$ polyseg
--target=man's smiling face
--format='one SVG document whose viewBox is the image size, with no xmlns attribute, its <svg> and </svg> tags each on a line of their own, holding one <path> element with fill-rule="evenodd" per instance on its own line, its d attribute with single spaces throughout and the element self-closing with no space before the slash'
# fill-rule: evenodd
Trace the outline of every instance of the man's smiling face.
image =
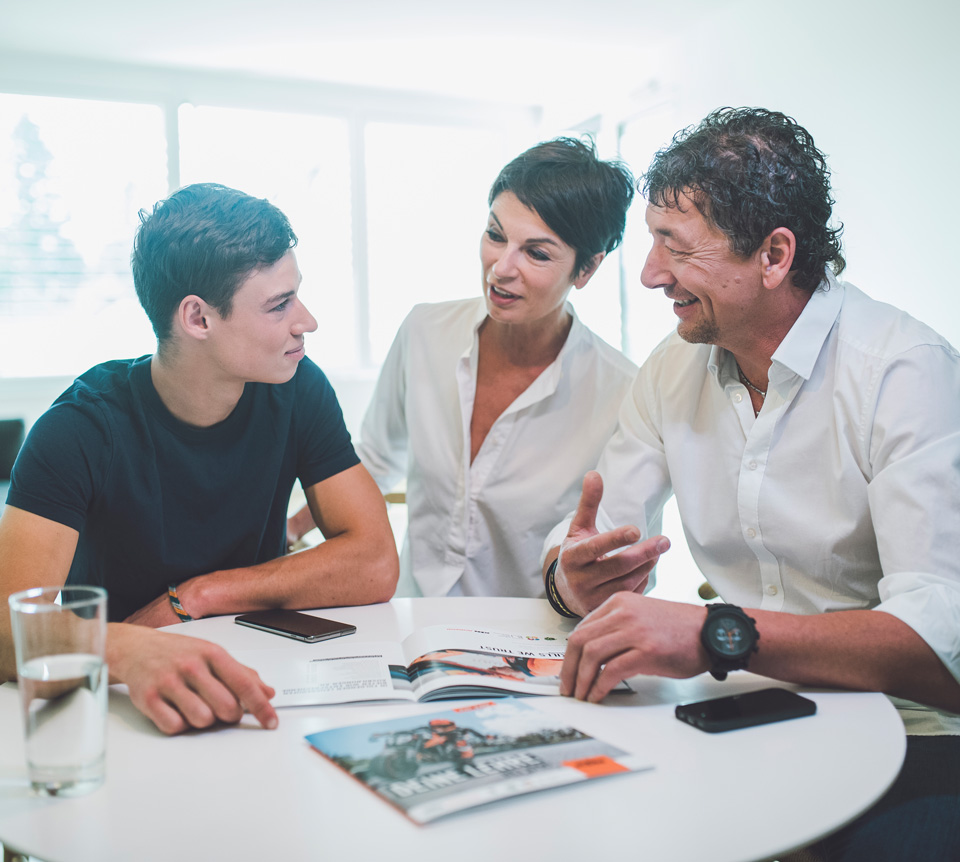
<svg viewBox="0 0 960 862">
<path fill-rule="evenodd" d="M 646 221 L 654 241 L 641 274 L 641 282 L 649 289 L 663 288 L 665 296 L 674 301 L 674 310 L 679 320 L 677 332 L 687 342 L 714 344 L 733 350 L 755 337 L 757 321 L 751 316 L 763 290 L 759 252 L 744 259 L 732 251 L 728 237 L 707 221 L 688 196 L 681 195 L 679 201 L 682 207 L 647 205 Z"/>
</svg>

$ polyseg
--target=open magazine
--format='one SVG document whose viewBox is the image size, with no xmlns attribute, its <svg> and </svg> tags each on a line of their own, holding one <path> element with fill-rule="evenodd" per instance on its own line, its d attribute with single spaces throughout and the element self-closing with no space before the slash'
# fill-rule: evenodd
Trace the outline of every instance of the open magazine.
<svg viewBox="0 0 960 862">
<path fill-rule="evenodd" d="M 305 738 L 315 749 L 420 825 L 443 816 L 500 799 L 597 778 L 653 768 L 641 758 L 588 735 L 536 709 L 529 703 L 511 698 L 443 711 L 345 727 L 311 734 Z"/>
<path fill-rule="evenodd" d="M 514 695 L 559 695 L 559 675 L 567 640 L 563 634 L 521 634 L 459 626 L 441 625 L 421 628 L 400 643 L 351 641 L 349 637 L 312 645 L 296 645 L 291 648 L 232 652 L 237 660 L 255 669 L 263 680 L 277 691 L 274 707 L 327 704 L 394 699 L 416 701 Z M 621 690 L 630 691 L 624 683 Z"/>
</svg>

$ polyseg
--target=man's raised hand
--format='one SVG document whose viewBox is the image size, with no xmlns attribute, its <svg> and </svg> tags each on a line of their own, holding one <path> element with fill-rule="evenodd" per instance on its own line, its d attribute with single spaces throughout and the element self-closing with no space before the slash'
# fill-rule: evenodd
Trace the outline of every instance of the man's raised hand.
<svg viewBox="0 0 960 862">
<path fill-rule="evenodd" d="M 598 606 L 615 592 L 626 591 L 642 593 L 659 558 L 670 546 L 669 540 L 662 535 L 639 542 L 642 533 L 636 526 L 625 526 L 600 534 L 595 523 L 603 491 L 602 477 L 593 470 L 585 476 L 580 500 L 566 537 L 561 544 L 555 578 L 555 584 L 566 605 L 573 611 L 583 616 Z"/>
</svg>

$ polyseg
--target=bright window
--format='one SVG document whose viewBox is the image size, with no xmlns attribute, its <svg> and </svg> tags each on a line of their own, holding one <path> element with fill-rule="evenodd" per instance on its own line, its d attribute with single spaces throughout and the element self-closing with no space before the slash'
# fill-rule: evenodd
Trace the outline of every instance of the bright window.
<svg viewBox="0 0 960 862">
<path fill-rule="evenodd" d="M 156 341 L 134 294 L 129 259 L 139 209 L 166 195 L 166 160 L 162 110 L 158 106 L 0 94 L 0 377 L 75 374 L 103 360 L 152 352 Z"/>
<path fill-rule="evenodd" d="M 628 215 L 622 257 L 624 292 L 624 323 L 627 336 L 623 349 L 639 365 L 660 341 L 676 328 L 677 319 L 673 312 L 671 303 L 665 299 L 662 292 L 645 289 L 640 280 L 641 272 L 651 244 L 651 239 L 645 221 L 646 202 L 638 192 Z M 638 118 L 622 126 L 619 143 L 621 156 L 631 167 L 638 179 L 648 167 L 654 154 L 671 136 L 667 129 L 674 129 L 672 116 L 667 112 L 659 112 Z"/>
<path fill-rule="evenodd" d="M 347 112 L 334 98 L 329 116 L 315 100 L 302 110 L 284 93 L 282 113 L 260 92 L 248 107 L 223 107 L 220 100 L 237 96 L 212 78 L 194 94 L 196 104 L 181 102 L 174 92 L 150 104 L 0 93 L 0 378 L 72 376 L 101 361 L 153 352 L 156 340 L 134 293 L 129 260 L 141 210 L 149 211 L 177 185 L 215 181 L 270 200 L 286 213 L 300 240 L 296 254 L 304 277 L 301 296 L 319 322 L 307 345 L 310 356 L 327 369 L 368 375 L 380 364 L 403 318 L 414 304 L 479 295 L 481 287 L 478 246 L 486 218 L 488 189 L 500 168 L 522 148 L 516 145 L 525 116 L 512 113 L 446 118 L 447 107 L 412 98 L 411 119 L 391 101 L 359 104 Z"/>
<path fill-rule="evenodd" d="M 299 240 L 296 255 L 304 279 L 300 295 L 319 323 L 317 332 L 308 336 L 308 354 L 324 368 L 356 366 L 359 359 L 354 274 L 352 262 L 349 130 L 345 120 L 308 115 L 184 105 L 179 110 L 181 183 L 216 182 L 271 201 L 286 214 Z"/>
<path fill-rule="evenodd" d="M 503 138 L 499 133 L 469 129 L 377 123 L 366 126 L 366 151 L 370 337 L 373 363 L 381 363 L 402 320 L 414 304 L 480 296 L 482 286 L 479 247 L 488 212 L 487 195 L 502 166 L 516 154 L 504 152 Z"/>
</svg>

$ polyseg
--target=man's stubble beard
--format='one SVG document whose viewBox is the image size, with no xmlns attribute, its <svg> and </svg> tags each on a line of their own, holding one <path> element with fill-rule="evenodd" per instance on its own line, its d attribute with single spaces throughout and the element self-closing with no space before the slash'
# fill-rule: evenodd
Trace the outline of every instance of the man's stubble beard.
<svg viewBox="0 0 960 862">
<path fill-rule="evenodd" d="M 680 321 L 677 328 L 678 333 L 682 339 L 691 344 L 715 344 L 718 342 L 720 333 L 715 323 L 710 321 L 706 321 L 702 319 L 688 323 Z"/>
</svg>

